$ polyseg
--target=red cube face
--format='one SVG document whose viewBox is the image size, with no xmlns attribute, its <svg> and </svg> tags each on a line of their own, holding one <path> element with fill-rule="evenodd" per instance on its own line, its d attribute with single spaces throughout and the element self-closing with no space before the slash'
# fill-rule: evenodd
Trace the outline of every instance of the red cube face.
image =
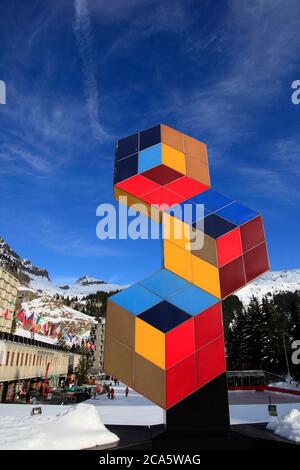
<svg viewBox="0 0 300 470">
<path fill-rule="evenodd" d="M 141 197 L 145 194 L 154 190 L 160 187 L 160 185 L 153 181 L 141 175 L 135 175 L 130 178 L 122 181 L 114 186 L 132 195 L 137 197 Z"/>
<path fill-rule="evenodd" d="M 167 409 L 174 405 L 195 391 L 197 387 L 196 382 L 196 368 L 195 353 L 166 371 L 166 407 Z"/>
<path fill-rule="evenodd" d="M 238 226 L 237 228 L 225 234 L 217 239 L 217 248 L 218 266 L 221 267 L 242 255 L 242 247 L 240 229 Z"/>
<path fill-rule="evenodd" d="M 170 191 L 165 187 L 161 187 L 143 196 L 142 199 L 147 203 L 159 207 L 157 206 L 165 205 L 171 207 L 171 206 L 181 202 L 184 198 L 182 196 L 177 194 L 174 192 Z"/>
<path fill-rule="evenodd" d="M 253 248 L 264 241 L 265 239 L 264 231 L 262 222 L 262 218 L 263 217 L 259 216 L 242 225 L 240 229 L 241 233 L 241 236 L 243 251 L 246 252 Z"/>
<path fill-rule="evenodd" d="M 168 369 L 181 361 L 195 352 L 195 336 L 194 319 L 192 318 L 186 321 L 177 327 L 166 333 L 165 343 L 166 365 L 166 369 Z"/>
<path fill-rule="evenodd" d="M 269 268 L 269 263 L 267 251 L 265 243 L 261 243 L 261 244 L 244 254 L 244 260 L 246 277 L 246 281 L 249 282 L 268 270 Z"/>
<path fill-rule="evenodd" d="M 208 189 L 208 186 L 205 185 L 186 176 L 183 176 L 183 177 L 176 180 L 166 185 L 166 188 L 176 193 L 181 195 L 184 199 L 188 199 L 192 197 L 196 194 L 198 194 Z"/>
<path fill-rule="evenodd" d="M 201 387 L 215 378 L 226 370 L 226 364 L 224 344 L 224 339 L 222 335 L 207 345 L 200 349 L 196 353 L 196 363 L 197 383 L 197 387 Z"/>
<path fill-rule="evenodd" d="M 237 258 L 221 268 L 220 269 L 220 279 L 221 295 L 223 299 L 233 292 L 245 285 L 245 276 L 243 258 L 242 256 Z"/>
<path fill-rule="evenodd" d="M 194 318 L 195 322 L 195 344 L 196 350 L 198 350 L 218 337 L 223 334 L 222 311 L 221 302 L 211 307 L 199 314 Z"/>
</svg>

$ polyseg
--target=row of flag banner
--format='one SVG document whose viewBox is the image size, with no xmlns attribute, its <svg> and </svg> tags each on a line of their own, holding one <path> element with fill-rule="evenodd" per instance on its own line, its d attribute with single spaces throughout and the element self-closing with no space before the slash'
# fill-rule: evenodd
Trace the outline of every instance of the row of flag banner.
<svg viewBox="0 0 300 470">
<path fill-rule="evenodd" d="M 28 315 L 26 311 L 22 308 L 23 309 L 19 310 L 13 318 L 13 320 L 16 319 L 17 323 L 21 323 L 25 329 L 31 332 L 32 334 L 42 332 L 44 335 L 58 340 L 58 343 L 66 343 L 68 347 L 74 346 L 94 351 L 96 349 L 94 343 L 89 339 L 83 339 L 78 335 L 67 332 L 65 328 L 61 328 L 60 325 L 55 324 L 48 321 L 40 314 L 32 313 Z M 7 320 L 10 319 L 9 312 L 8 308 L 2 310 L 2 317 Z"/>
</svg>

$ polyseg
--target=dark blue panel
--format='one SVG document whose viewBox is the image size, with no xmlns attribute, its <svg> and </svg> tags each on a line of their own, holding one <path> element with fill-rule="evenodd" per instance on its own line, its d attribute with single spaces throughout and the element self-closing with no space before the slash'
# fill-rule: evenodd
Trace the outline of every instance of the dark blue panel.
<svg viewBox="0 0 300 470">
<path fill-rule="evenodd" d="M 138 154 L 134 154 L 134 155 L 118 161 L 115 163 L 114 184 L 115 184 L 128 178 L 138 173 Z"/>
<path fill-rule="evenodd" d="M 208 235 L 215 239 L 236 228 L 236 225 L 218 216 L 214 213 L 213 213 L 204 218 L 204 232 Z M 195 224 L 192 225 L 195 226 Z"/>
<path fill-rule="evenodd" d="M 160 125 L 158 125 L 143 131 L 141 132 L 140 133 L 140 150 L 147 148 L 156 144 L 161 143 L 161 129 Z"/>
<path fill-rule="evenodd" d="M 220 216 L 229 221 L 237 225 L 240 225 L 254 218 L 260 214 L 237 202 L 231 204 L 216 212 Z"/>
<path fill-rule="evenodd" d="M 164 333 L 169 331 L 182 323 L 192 317 L 186 313 L 168 302 L 162 300 L 162 302 L 147 310 L 139 315 L 138 317 Z"/>
<path fill-rule="evenodd" d="M 120 139 L 117 143 L 115 157 L 116 161 L 138 152 L 138 134 L 135 134 L 122 139 Z"/>
<path fill-rule="evenodd" d="M 195 196 L 185 202 L 192 202 L 200 204 L 204 204 L 205 208 L 210 211 L 212 212 L 216 211 L 233 202 L 233 200 L 211 189 L 210 189 Z"/>
<path fill-rule="evenodd" d="M 144 288 L 138 284 L 132 286 L 110 297 L 110 300 L 119 305 L 134 315 L 137 315 L 159 303 L 162 299 L 148 290 Z"/>
</svg>

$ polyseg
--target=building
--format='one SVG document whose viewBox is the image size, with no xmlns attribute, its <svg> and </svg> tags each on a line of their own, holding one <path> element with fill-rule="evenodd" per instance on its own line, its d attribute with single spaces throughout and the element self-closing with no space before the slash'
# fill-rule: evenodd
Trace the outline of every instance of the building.
<svg viewBox="0 0 300 470">
<path fill-rule="evenodd" d="M 96 347 L 94 351 L 90 351 L 88 358 L 88 364 L 90 368 L 92 374 L 98 374 L 103 371 L 104 349 L 105 324 L 105 318 L 100 318 L 98 324 L 92 327 L 90 335 L 91 340 L 93 341 Z"/>
<path fill-rule="evenodd" d="M 0 402 L 9 401 L 13 401 L 20 390 L 27 392 L 31 389 L 39 387 L 40 384 L 47 376 L 52 387 L 58 386 L 62 379 L 65 379 L 70 371 L 74 371 L 78 364 L 80 356 L 60 347 L 56 345 L 50 344 L 16 335 L 11 333 L 15 314 L 18 291 L 17 292 L 18 281 L 14 276 L 2 268 L 0 268 Z"/>
<path fill-rule="evenodd" d="M 18 293 L 17 289 L 18 283 L 18 279 L 4 269 L 0 267 L 0 331 L 9 333 L 12 329 L 12 325 L 15 313 L 15 307 Z"/>
<path fill-rule="evenodd" d="M 50 384 L 53 388 L 59 386 L 60 382 L 66 378 L 69 372 L 73 372 L 78 365 L 80 355 L 72 353 L 66 349 L 63 349 L 58 346 L 15 335 L 4 333 L 0 333 L 0 402 L 9 401 L 13 401 L 21 388 L 26 391 L 38 387 L 47 375 Z"/>
</svg>

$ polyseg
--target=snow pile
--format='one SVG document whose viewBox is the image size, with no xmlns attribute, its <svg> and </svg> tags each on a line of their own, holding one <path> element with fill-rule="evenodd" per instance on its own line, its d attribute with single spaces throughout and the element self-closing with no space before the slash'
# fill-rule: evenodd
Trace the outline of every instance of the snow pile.
<svg viewBox="0 0 300 470">
<path fill-rule="evenodd" d="M 73 407 L 69 407 L 58 415 L 45 417 L 42 415 L 23 417 L 17 416 L 0 416 L 0 450 L 77 450 L 89 448 L 102 445 L 112 444 L 120 440 L 117 436 L 106 429 L 94 406 L 82 403 Z"/>
<path fill-rule="evenodd" d="M 273 432 L 277 435 L 290 440 L 300 443 L 300 410 L 296 409 L 292 409 L 286 414 L 282 417 L 268 423 L 267 428 L 268 430 Z"/>
</svg>

